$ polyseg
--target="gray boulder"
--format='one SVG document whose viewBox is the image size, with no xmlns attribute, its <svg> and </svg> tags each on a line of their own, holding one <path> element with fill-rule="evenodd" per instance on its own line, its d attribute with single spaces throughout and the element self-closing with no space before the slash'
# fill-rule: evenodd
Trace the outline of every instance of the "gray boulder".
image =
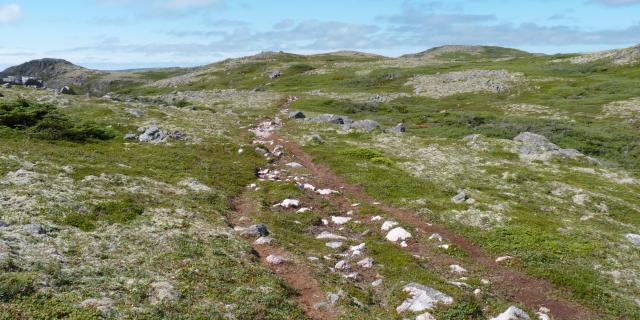
<svg viewBox="0 0 640 320">
<path fill-rule="evenodd" d="M 43 226 L 39 224 L 28 224 L 23 226 L 24 230 L 34 235 L 38 235 L 45 234 L 46 232 Z"/>
<path fill-rule="evenodd" d="M 12 87 L 12 84 L 10 83 L 5 83 L 1 86 L 4 88 L 8 89 Z"/>
<path fill-rule="evenodd" d="M 577 150 L 573 149 L 563 149 L 548 140 L 545 136 L 529 132 L 522 132 L 512 140 L 523 143 L 522 144 L 519 149 L 519 153 L 525 155 L 539 155 L 548 154 L 573 158 L 585 156 Z"/>
<path fill-rule="evenodd" d="M 253 225 L 243 230 L 240 234 L 243 236 L 257 236 L 264 237 L 269 236 L 270 233 L 265 225 L 261 224 L 256 224 L 258 225 Z"/>
<path fill-rule="evenodd" d="M 349 117 L 330 114 L 324 114 L 319 116 L 312 118 L 307 119 L 307 121 L 321 123 L 327 123 L 340 124 L 342 125 L 354 122 L 349 118 Z"/>
<path fill-rule="evenodd" d="M 456 195 L 457 196 L 452 197 L 451 201 L 456 204 L 460 204 L 465 202 L 466 201 L 470 198 L 464 191 L 461 192 Z"/>
<path fill-rule="evenodd" d="M 366 119 L 368 120 L 361 120 L 355 121 L 351 123 L 344 124 L 343 129 L 343 130 L 347 131 L 353 129 L 357 130 L 361 130 L 365 132 L 371 132 L 377 129 L 383 130 L 382 129 L 382 128 L 378 122 L 371 120 Z"/>
<path fill-rule="evenodd" d="M 269 74 L 269 78 L 271 79 L 275 79 L 281 77 L 283 75 L 282 71 L 278 71 L 280 70 L 272 72 Z"/>
<path fill-rule="evenodd" d="M 171 138 L 172 139 L 180 140 L 184 138 L 184 134 L 179 131 L 168 131 L 162 130 L 156 126 L 152 126 L 148 128 L 139 128 L 138 131 L 142 133 L 138 137 L 138 141 L 145 143 L 164 143 Z"/>
<path fill-rule="evenodd" d="M 63 87 L 59 89 L 58 93 L 61 94 L 70 95 L 74 95 L 76 94 L 74 90 L 68 86 L 63 86 Z"/>
<path fill-rule="evenodd" d="M 135 140 L 139 137 L 135 134 L 129 133 L 130 134 L 126 134 L 124 137 L 125 140 Z"/>
<path fill-rule="evenodd" d="M 292 119 L 305 119 L 306 117 L 307 116 L 303 113 L 299 111 L 289 112 L 289 118 Z"/>
<path fill-rule="evenodd" d="M 405 123 L 399 123 L 394 127 L 389 129 L 390 132 L 395 133 L 404 133 L 406 132 L 406 128 L 404 124 Z"/>
<path fill-rule="evenodd" d="M 0 220 L 0 228 L 5 227 L 9 226 L 8 225 L 4 220 Z"/>
</svg>

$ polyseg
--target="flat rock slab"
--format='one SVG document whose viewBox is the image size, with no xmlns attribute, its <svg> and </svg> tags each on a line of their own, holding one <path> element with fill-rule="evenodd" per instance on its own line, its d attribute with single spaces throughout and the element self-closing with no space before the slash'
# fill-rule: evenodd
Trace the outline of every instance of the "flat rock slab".
<svg viewBox="0 0 640 320">
<path fill-rule="evenodd" d="M 449 305 L 453 303 L 453 298 L 435 289 L 415 283 L 407 284 L 403 289 L 403 291 L 409 293 L 411 297 L 404 301 L 396 310 L 399 314 L 407 311 L 414 312 L 421 312 L 432 309 L 439 303 Z"/>
</svg>

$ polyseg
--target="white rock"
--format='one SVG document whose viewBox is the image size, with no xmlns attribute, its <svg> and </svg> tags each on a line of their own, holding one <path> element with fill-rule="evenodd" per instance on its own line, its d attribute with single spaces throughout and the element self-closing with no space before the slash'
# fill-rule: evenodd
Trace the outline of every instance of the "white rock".
<svg viewBox="0 0 640 320">
<path fill-rule="evenodd" d="M 453 274 L 454 273 L 462 274 L 467 272 L 468 271 L 459 265 L 450 265 L 450 270 Z"/>
<path fill-rule="evenodd" d="M 311 211 L 311 209 L 309 208 L 302 208 L 298 210 L 297 209 L 296 213 L 305 213 Z"/>
<path fill-rule="evenodd" d="M 450 245 L 448 244 L 441 244 L 443 245 L 439 245 L 438 247 L 444 249 L 444 250 L 448 250 L 450 247 Z"/>
<path fill-rule="evenodd" d="M 356 264 L 359 266 L 363 268 L 372 268 L 374 263 L 374 260 L 370 258 L 366 258 L 361 260 Z"/>
<path fill-rule="evenodd" d="M 274 265 L 278 265 L 286 262 L 288 260 L 284 257 L 275 255 L 270 255 L 266 258 L 266 262 L 269 264 Z"/>
<path fill-rule="evenodd" d="M 434 316 L 427 312 L 427 313 L 422 314 L 416 317 L 415 320 L 436 320 L 436 318 Z"/>
<path fill-rule="evenodd" d="M 398 225 L 398 223 L 394 221 L 385 221 L 381 227 L 382 232 L 383 231 L 387 231 L 394 227 Z"/>
<path fill-rule="evenodd" d="M 400 244 L 401 247 L 404 248 L 408 247 L 408 243 L 406 241 L 402 241 Z"/>
<path fill-rule="evenodd" d="M 271 243 L 273 240 L 273 238 L 266 236 L 262 237 L 261 237 L 254 241 L 254 244 L 257 245 L 266 245 L 271 244 Z"/>
<path fill-rule="evenodd" d="M 498 263 L 504 262 L 510 260 L 514 258 L 510 256 L 502 256 L 504 257 L 500 257 L 496 258 L 495 262 Z"/>
<path fill-rule="evenodd" d="M 626 238 L 634 244 L 640 246 L 640 235 L 636 234 L 629 233 L 625 235 Z"/>
<path fill-rule="evenodd" d="M 320 189 L 316 191 L 316 192 L 321 195 L 327 195 L 336 194 L 340 192 L 330 189 Z"/>
<path fill-rule="evenodd" d="M 584 194 L 577 194 L 572 197 L 572 201 L 577 205 L 583 206 L 588 202 L 590 198 L 588 195 Z"/>
<path fill-rule="evenodd" d="M 537 312 L 536 314 L 539 320 L 551 320 L 550 316 L 546 314 L 541 312 Z"/>
<path fill-rule="evenodd" d="M 361 243 L 361 244 L 354 246 L 350 246 L 349 251 L 350 251 L 352 256 L 356 256 L 361 255 L 366 245 L 366 243 Z"/>
<path fill-rule="evenodd" d="M 483 285 L 489 285 L 490 283 L 490 281 L 486 279 L 482 279 L 480 280 Z"/>
<path fill-rule="evenodd" d="M 316 239 L 321 240 L 336 240 L 340 241 L 341 240 L 347 240 L 347 238 L 345 237 L 330 233 L 331 232 L 324 231 L 317 236 L 316 235 Z"/>
<path fill-rule="evenodd" d="M 328 247 L 334 249 L 338 249 L 342 247 L 343 246 L 343 242 L 336 241 L 334 242 L 329 242 L 325 244 Z"/>
<path fill-rule="evenodd" d="M 382 286 L 383 280 L 384 279 L 378 279 L 376 280 L 371 283 L 371 286 L 376 287 L 380 286 L 381 284 Z"/>
<path fill-rule="evenodd" d="M 379 221 L 383 220 L 383 217 L 379 216 L 375 216 L 371 218 L 371 220 L 372 222 Z"/>
<path fill-rule="evenodd" d="M 303 185 L 303 189 L 307 190 L 314 191 L 316 190 L 315 186 L 314 186 L 310 184 L 306 183 Z"/>
<path fill-rule="evenodd" d="M 409 293 L 411 297 L 404 301 L 396 310 L 399 313 L 408 311 L 413 312 L 422 312 L 426 310 L 431 309 L 439 303 L 449 305 L 453 303 L 453 298 L 439 291 L 429 287 L 414 283 L 411 283 L 404 287 L 403 291 Z"/>
<path fill-rule="evenodd" d="M 204 192 L 211 191 L 210 187 L 203 184 L 202 183 L 195 179 L 185 179 L 180 182 L 179 185 L 182 186 L 186 187 L 196 192 Z"/>
<path fill-rule="evenodd" d="M 494 318 L 490 319 L 493 320 L 530 320 L 530 318 L 528 314 L 522 310 L 514 306 L 511 306 L 504 312 L 498 316 Z"/>
<path fill-rule="evenodd" d="M 401 227 L 397 227 L 389 232 L 386 236 L 386 239 L 393 242 L 396 242 L 400 240 L 405 240 L 410 238 L 413 236 L 407 231 Z"/>
<path fill-rule="evenodd" d="M 296 162 L 290 162 L 285 165 L 291 168 L 300 168 L 305 167 L 301 164 Z"/>
<path fill-rule="evenodd" d="M 296 208 L 300 206 L 300 201 L 295 199 L 284 199 L 279 205 L 284 208 L 292 208 L 290 207 Z"/>
<path fill-rule="evenodd" d="M 337 270 L 346 270 L 350 269 L 350 267 L 346 260 L 339 260 L 334 267 Z"/>
<path fill-rule="evenodd" d="M 480 296 L 482 294 L 482 290 L 478 288 L 479 289 L 475 289 L 473 293 L 474 293 L 475 296 Z"/>
<path fill-rule="evenodd" d="M 431 240 L 435 240 L 439 242 L 442 242 L 443 241 L 443 237 L 439 234 L 437 233 L 432 234 L 428 239 Z"/>
<path fill-rule="evenodd" d="M 339 225 L 342 225 L 347 223 L 353 219 L 350 217 L 344 217 L 336 216 L 332 216 L 331 219 L 332 223 Z"/>
</svg>

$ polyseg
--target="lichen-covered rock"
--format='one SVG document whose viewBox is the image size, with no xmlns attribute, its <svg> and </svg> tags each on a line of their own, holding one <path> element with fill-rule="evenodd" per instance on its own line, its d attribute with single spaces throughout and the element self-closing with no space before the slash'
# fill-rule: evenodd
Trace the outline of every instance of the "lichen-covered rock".
<svg viewBox="0 0 640 320">
<path fill-rule="evenodd" d="M 395 309 L 399 313 L 408 312 L 406 311 L 415 312 L 421 312 L 432 309 L 439 303 L 449 305 L 453 303 L 453 298 L 435 289 L 415 283 L 412 283 L 405 286 L 402 290 L 408 293 L 411 296 Z"/>
<path fill-rule="evenodd" d="M 530 320 L 530 318 L 528 314 L 524 311 L 514 306 L 511 306 L 504 312 L 496 317 L 495 317 L 490 320 Z"/>
</svg>

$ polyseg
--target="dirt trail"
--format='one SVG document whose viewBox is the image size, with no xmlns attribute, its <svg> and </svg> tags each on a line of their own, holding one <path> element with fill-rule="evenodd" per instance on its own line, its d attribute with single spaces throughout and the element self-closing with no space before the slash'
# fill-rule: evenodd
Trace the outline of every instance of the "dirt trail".
<svg viewBox="0 0 640 320">
<path fill-rule="evenodd" d="M 574 302 L 557 297 L 561 295 L 568 296 L 568 292 L 556 289 L 549 281 L 533 277 L 499 264 L 481 248 L 460 235 L 443 226 L 427 223 L 424 218 L 415 212 L 380 203 L 370 196 L 366 194 L 360 185 L 349 184 L 346 180 L 325 166 L 313 162 L 312 156 L 308 154 L 298 145 L 281 137 L 274 133 L 271 138 L 277 143 L 281 145 L 313 174 L 315 180 L 324 186 L 335 189 L 361 202 L 373 205 L 386 212 L 397 221 L 413 227 L 417 231 L 420 238 L 427 237 L 433 233 L 437 233 L 469 254 L 470 261 L 478 267 L 492 283 L 497 293 L 508 300 L 520 303 L 534 310 L 543 307 L 549 308 L 555 319 L 567 320 L 574 319 L 586 320 L 603 318 L 592 311 Z M 430 256 L 429 262 L 440 267 L 448 266 L 452 261 L 452 256 L 436 252 L 424 244 L 414 241 L 406 250 L 425 256 Z M 347 202 L 336 197 L 337 202 Z"/>
<path fill-rule="evenodd" d="M 296 261 L 293 254 L 282 248 L 274 244 L 262 245 L 252 244 L 253 249 L 258 253 L 261 262 L 268 267 L 291 287 L 297 290 L 298 295 L 296 300 L 299 306 L 309 318 L 320 320 L 332 320 L 338 318 L 338 311 L 329 306 L 318 308 L 318 305 L 327 302 L 327 296 L 313 276 L 310 267 L 303 262 Z M 251 215 L 259 211 L 256 205 L 250 198 L 248 193 L 246 192 L 234 201 L 234 215 L 230 217 L 232 226 L 246 227 L 252 224 L 251 219 Z M 266 262 L 266 258 L 270 255 L 274 255 L 284 257 L 290 259 L 288 262 L 277 265 L 272 265 Z"/>
</svg>

